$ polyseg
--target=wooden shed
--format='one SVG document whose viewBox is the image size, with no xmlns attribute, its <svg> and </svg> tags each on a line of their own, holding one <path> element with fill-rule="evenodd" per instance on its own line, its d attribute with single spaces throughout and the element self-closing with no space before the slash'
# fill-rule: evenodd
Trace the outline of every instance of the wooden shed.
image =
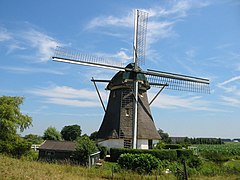
<svg viewBox="0 0 240 180">
<path fill-rule="evenodd" d="M 46 140 L 39 148 L 39 159 L 52 160 L 60 160 L 71 159 L 75 150 L 75 142 L 67 141 L 62 141 Z"/>
</svg>

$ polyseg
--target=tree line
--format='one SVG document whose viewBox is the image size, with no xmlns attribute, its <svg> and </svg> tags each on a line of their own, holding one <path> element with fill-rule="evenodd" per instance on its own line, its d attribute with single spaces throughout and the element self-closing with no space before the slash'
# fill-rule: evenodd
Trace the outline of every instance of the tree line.
<svg viewBox="0 0 240 180">
<path fill-rule="evenodd" d="M 32 126 L 32 118 L 29 116 L 21 112 L 20 107 L 24 100 L 24 97 L 12 96 L 1 96 L 0 99 L 0 153 L 3 153 L 18 157 L 20 157 L 29 153 L 31 149 L 32 144 L 41 144 L 45 140 L 57 140 L 76 141 L 76 153 L 78 154 L 77 158 L 85 159 L 90 154 L 99 151 L 94 140 L 96 139 L 96 132 L 92 133 L 89 138 L 86 134 L 81 136 L 81 127 L 78 125 L 72 125 L 64 126 L 60 132 L 54 127 L 48 127 L 44 132 L 42 137 L 38 135 L 30 134 L 27 135 L 22 138 L 18 133 L 18 131 L 22 132 L 26 129 Z"/>
</svg>

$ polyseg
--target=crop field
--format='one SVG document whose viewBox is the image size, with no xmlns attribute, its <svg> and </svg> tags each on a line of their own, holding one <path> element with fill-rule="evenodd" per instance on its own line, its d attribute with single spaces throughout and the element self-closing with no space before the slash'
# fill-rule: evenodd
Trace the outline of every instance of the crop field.
<svg viewBox="0 0 240 180">
<path fill-rule="evenodd" d="M 211 153 L 220 154 L 226 156 L 232 157 L 237 156 L 239 156 L 240 159 L 240 143 L 224 143 L 226 144 L 218 145 L 196 145 L 197 149 L 197 153 L 202 154 L 207 153 Z"/>
</svg>

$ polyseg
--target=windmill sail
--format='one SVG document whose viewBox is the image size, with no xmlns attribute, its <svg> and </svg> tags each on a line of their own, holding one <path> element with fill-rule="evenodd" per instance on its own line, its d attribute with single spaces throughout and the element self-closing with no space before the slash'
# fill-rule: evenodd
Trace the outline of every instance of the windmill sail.
<svg viewBox="0 0 240 180">
<path fill-rule="evenodd" d="M 145 62 L 145 55 L 146 41 L 147 27 L 148 17 L 148 13 L 143 11 L 135 10 L 137 11 L 136 13 L 137 17 L 137 21 L 135 25 L 135 37 L 136 35 L 135 41 L 136 43 L 134 48 L 136 49 L 136 56 L 135 54 L 137 60 L 137 64 L 140 65 L 144 64 Z"/>
<path fill-rule="evenodd" d="M 55 50 L 55 53 L 53 57 L 51 58 L 55 61 L 68 63 L 81 65 L 97 67 L 116 70 L 123 71 L 124 71 L 124 68 L 122 63 L 117 63 L 113 61 L 109 58 L 107 59 L 105 58 L 92 55 L 86 54 L 81 53 L 75 50 L 71 50 L 61 47 L 57 46 Z"/>
<path fill-rule="evenodd" d="M 168 85 L 165 87 L 168 89 L 183 91 L 187 91 L 194 92 L 210 94 L 209 81 L 210 80 L 201 78 L 176 74 L 164 72 L 153 70 L 149 70 L 146 72 L 144 72 L 151 86 L 160 87 L 164 84 Z"/>
</svg>

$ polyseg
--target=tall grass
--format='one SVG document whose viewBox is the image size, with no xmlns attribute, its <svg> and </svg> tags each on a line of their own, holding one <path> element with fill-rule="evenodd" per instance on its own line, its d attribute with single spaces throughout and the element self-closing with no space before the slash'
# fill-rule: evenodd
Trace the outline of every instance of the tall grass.
<svg viewBox="0 0 240 180">
<path fill-rule="evenodd" d="M 172 180 L 177 179 L 172 173 L 168 174 L 156 175 L 143 175 L 135 173 L 131 171 L 118 169 L 115 163 L 104 162 L 102 167 L 88 168 L 84 167 L 71 165 L 66 162 L 65 164 L 53 163 L 41 162 L 30 159 L 25 157 L 21 159 L 17 159 L 6 156 L 0 154 L 0 180 L 17 179 L 23 180 L 27 179 L 42 180 L 62 179 L 67 180 L 78 179 L 82 180 L 89 179 L 97 180 L 98 179 L 112 179 L 112 177 L 115 179 L 124 179 L 128 180 L 143 179 L 151 179 Z M 240 163 L 239 159 L 234 161 L 229 161 L 223 164 L 223 166 L 217 165 L 211 162 L 207 163 L 205 162 L 203 166 L 191 175 L 189 179 L 193 179 L 200 180 L 209 179 L 213 180 L 222 179 L 226 180 L 230 179 L 236 179 L 240 180 Z M 115 167 L 114 173 L 112 175 L 112 167 Z M 189 173 L 191 173 L 190 170 L 189 168 Z"/>
<path fill-rule="evenodd" d="M 24 159 L 17 159 L 11 158 L 0 154 L 0 179 L 18 179 L 22 180 L 31 179 L 42 180 L 62 179 L 66 180 L 71 179 L 78 179 L 82 180 L 87 179 L 112 179 L 112 169 L 113 163 L 104 163 L 102 167 L 96 168 L 91 168 L 91 169 L 79 166 L 75 166 L 68 164 L 59 164 L 55 163 L 55 164 L 51 163 L 51 164 L 44 162 L 31 161 Z M 136 173 L 129 171 L 120 171 L 113 174 L 114 179 L 127 179 L 131 180 L 138 179 L 156 179 L 155 175 L 149 176 L 151 175 L 140 175 Z M 171 175 L 166 175 L 158 176 L 158 179 L 167 179 L 165 180 L 172 179 L 177 179 L 173 175 L 169 174 Z"/>
</svg>

